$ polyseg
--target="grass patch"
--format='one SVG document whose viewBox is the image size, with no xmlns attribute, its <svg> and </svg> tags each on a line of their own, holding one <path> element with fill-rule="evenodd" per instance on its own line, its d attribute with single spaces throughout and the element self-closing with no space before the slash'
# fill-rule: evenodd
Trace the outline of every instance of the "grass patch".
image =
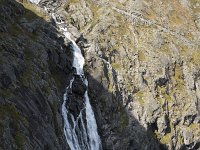
<svg viewBox="0 0 200 150">
<path fill-rule="evenodd" d="M 138 56 L 139 61 L 145 61 L 146 57 L 145 54 L 141 51 L 139 51 Z"/>
<path fill-rule="evenodd" d="M 161 143 L 164 144 L 169 144 L 169 143 L 171 140 L 171 135 L 172 134 L 168 133 L 167 134 L 163 136 L 160 140 Z"/>
<path fill-rule="evenodd" d="M 22 150 L 25 142 L 25 138 L 24 134 L 20 132 L 16 132 L 16 133 L 14 137 L 15 143 L 17 146 L 19 150 Z"/>
<path fill-rule="evenodd" d="M 200 124 L 194 124 L 196 123 L 192 124 L 188 127 L 193 130 L 197 130 L 200 129 Z"/>
<path fill-rule="evenodd" d="M 20 114 L 17 109 L 13 104 L 7 104 L 9 103 L 1 105 L 0 106 L 0 117 L 2 121 L 7 118 L 9 118 L 9 119 L 13 126 L 12 128 L 16 130 L 19 130 L 20 124 L 23 123 L 24 125 L 24 126 L 28 127 L 28 121 L 22 116 Z M 14 133 L 14 137 L 15 143 L 18 147 L 18 149 L 23 149 L 23 147 L 25 140 L 25 136 L 20 132 L 18 131 Z M 2 135 L 4 131 L 5 128 L 9 128 L 8 127 L 3 125 L 3 124 L 0 123 L 0 135 Z"/>
<path fill-rule="evenodd" d="M 10 27 L 10 31 L 11 35 L 16 36 L 17 36 L 21 33 L 21 29 L 19 28 L 17 24 L 13 24 L 11 28 Z"/>
<path fill-rule="evenodd" d="M 57 121 L 57 119 L 56 115 L 58 110 L 58 106 L 56 102 L 51 103 L 50 101 L 49 104 L 51 108 L 53 115 L 53 120 L 55 132 L 58 137 L 62 134 L 62 132 Z"/>
<path fill-rule="evenodd" d="M 169 15 L 169 19 L 170 23 L 174 26 L 178 26 L 182 24 L 182 20 L 178 13 L 179 12 L 177 12 L 174 10 L 170 12 Z"/>
<path fill-rule="evenodd" d="M 192 58 L 191 62 L 196 65 L 199 66 L 200 66 L 200 50 L 197 50 L 192 53 Z"/>
<path fill-rule="evenodd" d="M 112 66 L 115 70 L 119 70 L 121 67 L 122 66 L 118 63 L 113 63 L 111 64 Z"/>
<path fill-rule="evenodd" d="M 4 99 L 8 99 L 12 97 L 13 95 L 12 91 L 8 89 L 0 89 L 0 94 Z"/>
<path fill-rule="evenodd" d="M 144 98 L 144 93 L 141 91 L 140 91 L 136 93 L 135 96 L 136 100 L 140 103 L 141 106 L 144 106 L 145 103 Z"/>
</svg>

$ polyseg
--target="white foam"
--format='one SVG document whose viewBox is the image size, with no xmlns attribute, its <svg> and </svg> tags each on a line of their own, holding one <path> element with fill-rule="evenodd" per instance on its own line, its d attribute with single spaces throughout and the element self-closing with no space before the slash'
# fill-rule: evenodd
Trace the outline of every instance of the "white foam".
<svg viewBox="0 0 200 150">
<path fill-rule="evenodd" d="M 42 0 L 29 0 L 30 2 L 36 4 L 40 4 L 38 3 Z"/>
<path fill-rule="evenodd" d="M 97 126 L 94 114 L 91 106 L 89 100 L 88 91 L 85 92 L 83 99 L 85 105 L 77 118 L 74 118 L 74 116 L 68 112 L 66 106 L 68 98 L 68 92 L 69 94 L 72 90 L 72 85 L 75 79 L 73 78 L 72 78 L 69 85 L 66 89 L 66 91 L 63 97 L 64 101 L 62 105 L 62 114 L 64 121 L 64 133 L 68 144 L 71 150 L 100 150 L 102 149 L 101 145 L 101 141 L 97 131 Z M 60 26 L 64 23 L 61 18 L 57 14 L 53 13 L 51 15 L 56 24 L 58 25 L 59 29 L 63 31 L 63 35 L 69 40 L 70 40 L 72 44 L 73 56 L 73 61 L 72 65 L 76 70 L 76 74 L 80 76 L 80 77 L 84 77 L 84 73 L 83 69 L 85 62 L 85 60 L 80 49 L 77 45 L 75 41 L 71 38 L 71 34 L 68 31 L 66 27 L 62 27 Z M 88 83 L 87 79 L 83 79 L 84 84 L 88 87 Z M 83 116 L 83 111 L 85 111 L 85 116 Z M 76 98 L 72 100 L 76 101 Z"/>
</svg>

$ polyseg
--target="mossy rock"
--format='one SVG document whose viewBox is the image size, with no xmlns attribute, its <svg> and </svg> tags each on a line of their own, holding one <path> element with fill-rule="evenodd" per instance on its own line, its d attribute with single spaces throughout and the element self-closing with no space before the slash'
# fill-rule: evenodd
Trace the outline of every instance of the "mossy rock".
<svg viewBox="0 0 200 150">
<path fill-rule="evenodd" d="M 22 150 L 24 146 L 25 140 L 25 135 L 24 134 L 20 132 L 16 132 L 16 133 L 14 137 L 15 143 L 17 146 L 19 150 Z"/>
<path fill-rule="evenodd" d="M 163 136 L 160 140 L 161 143 L 164 144 L 169 144 L 171 140 L 171 135 L 172 134 L 168 133 L 167 134 Z"/>
<path fill-rule="evenodd" d="M 136 93 L 135 92 L 134 96 L 138 102 L 139 102 L 141 106 L 144 106 L 145 103 L 144 98 L 144 92 L 142 91 L 140 91 Z"/>
<path fill-rule="evenodd" d="M 58 137 L 60 137 L 62 134 L 62 129 L 61 129 L 57 120 L 58 105 L 56 102 L 49 102 L 49 104 L 51 108 L 53 115 L 53 120 L 55 132 Z"/>
</svg>

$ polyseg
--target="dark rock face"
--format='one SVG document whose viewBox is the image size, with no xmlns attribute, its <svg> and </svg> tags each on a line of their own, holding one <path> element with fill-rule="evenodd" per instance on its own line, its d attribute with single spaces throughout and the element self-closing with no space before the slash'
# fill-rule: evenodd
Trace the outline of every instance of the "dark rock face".
<svg viewBox="0 0 200 150">
<path fill-rule="evenodd" d="M 77 95 L 73 93 L 71 93 L 68 97 L 68 99 L 67 106 L 66 106 L 69 112 L 69 113 L 73 114 L 74 118 L 77 118 L 80 113 L 80 112 L 84 107 L 84 102 L 83 97 Z"/>
<path fill-rule="evenodd" d="M 159 87 L 166 85 L 169 80 L 165 78 L 158 78 L 160 79 L 156 80 L 156 86 L 161 86 Z"/>
<path fill-rule="evenodd" d="M 18 149 L 24 149 L 29 150 L 33 149 L 42 150 L 46 149 L 51 150 L 64 150 L 68 149 L 63 132 L 63 125 L 60 107 L 62 103 L 62 98 L 63 90 L 68 82 L 68 78 L 71 70 L 70 66 L 71 56 L 70 50 L 65 45 L 63 40 L 59 40 L 59 36 L 53 26 L 49 23 L 29 10 L 25 9 L 22 5 L 12 0 L 1 0 L 0 3 L 0 79 L 0 149 L 5 149 L 9 150 Z M 32 6 L 27 4 L 27 8 Z"/>
<path fill-rule="evenodd" d="M 73 92 L 81 96 L 83 96 L 85 92 L 87 87 L 86 86 L 83 81 L 83 79 L 79 76 L 75 76 L 74 83 L 73 81 L 72 88 L 72 92 Z"/>
<path fill-rule="evenodd" d="M 2 76 L 1 81 L 2 87 L 7 88 L 11 85 L 12 81 L 10 77 L 5 74 L 3 75 Z"/>
</svg>

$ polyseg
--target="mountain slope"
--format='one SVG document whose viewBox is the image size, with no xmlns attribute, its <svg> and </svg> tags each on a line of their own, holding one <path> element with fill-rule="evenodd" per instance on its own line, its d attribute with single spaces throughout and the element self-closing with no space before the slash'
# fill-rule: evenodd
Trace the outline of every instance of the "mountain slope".
<svg viewBox="0 0 200 150">
<path fill-rule="evenodd" d="M 199 105 L 200 93 L 199 85 L 200 81 L 200 38 L 199 2 L 195 0 L 173 0 L 169 1 L 155 0 L 151 1 L 145 0 L 128 0 L 110 1 L 104 0 L 100 1 L 90 0 L 60 0 L 56 1 L 50 0 L 41 0 L 38 6 L 23 1 L 1 0 L 0 5 L 1 14 L 0 19 L 0 88 L 0 143 L 0 149 L 68 149 L 63 132 L 63 123 L 60 109 L 63 101 L 62 96 L 74 70 L 71 65 L 72 57 L 69 46 L 69 41 L 64 40 L 62 32 L 58 30 L 47 12 L 45 12 L 45 7 L 52 9 L 67 23 L 67 27 L 82 50 L 86 61 L 85 70 L 89 83 L 88 93 L 94 110 L 100 136 L 102 141 L 103 149 L 113 149 L 117 150 L 126 149 L 152 150 L 159 149 L 198 149 L 200 145 L 200 109 Z M 70 111 L 75 114 L 80 102 L 78 98 L 70 103 Z M 82 92 L 83 88 L 78 82 L 75 89 Z"/>
<path fill-rule="evenodd" d="M 20 4 L 11 0 L 1 0 L 0 7 L 1 14 L 0 19 L 0 67 L 0 88 L 0 145 L 0 149 L 46 149 L 67 149 L 67 145 L 65 141 L 63 130 L 62 117 L 60 112 L 60 108 L 62 99 L 61 89 L 63 90 L 67 81 L 66 75 L 67 77 L 70 72 L 69 62 L 70 58 L 65 52 L 68 48 L 64 45 L 63 40 L 58 38 L 57 33 L 53 26 L 42 18 L 38 16 L 39 13 L 42 17 L 42 13 L 27 3 L 26 6 L 34 9 L 35 13 L 25 8 Z"/>
<path fill-rule="evenodd" d="M 88 63 L 86 67 L 89 74 L 112 94 L 99 93 L 100 88 L 91 83 L 91 91 L 95 90 L 92 95 L 95 99 L 94 104 L 102 133 L 105 138 L 106 145 L 110 148 L 119 148 L 121 146 L 125 149 L 137 147 L 135 149 L 155 149 L 147 144 L 143 147 L 140 143 L 146 141 L 144 132 L 138 134 L 137 131 L 141 130 L 137 125 L 141 125 L 147 131 L 148 135 L 157 139 L 163 144 L 167 145 L 168 149 L 199 149 L 199 144 L 200 134 L 199 113 L 200 109 L 199 104 L 199 56 L 200 53 L 199 10 L 200 5 L 198 1 L 163 1 L 159 0 L 149 1 L 145 0 L 141 1 L 138 0 L 134 1 L 125 0 L 115 1 L 87 1 L 81 0 L 75 1 L 71 0 L 64 6 L 67 13 L 63 14 L 85 37 L 90 45 L 90 48 L 84 48 Z M 121 135 L 124 138 L 120 139 Z"/>
</svg>

